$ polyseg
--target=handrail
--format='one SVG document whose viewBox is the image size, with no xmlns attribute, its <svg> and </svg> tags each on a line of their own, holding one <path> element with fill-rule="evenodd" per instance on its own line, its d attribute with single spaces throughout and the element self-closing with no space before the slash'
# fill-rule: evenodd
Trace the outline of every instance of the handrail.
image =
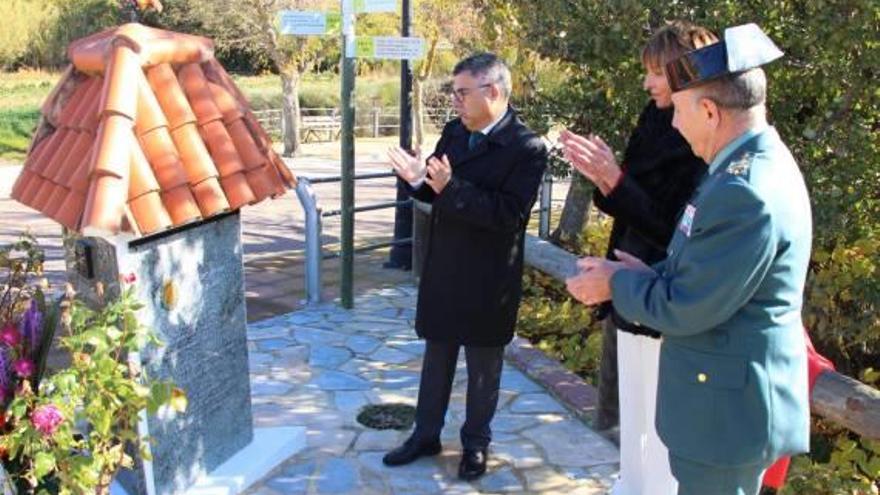
<svg viewBox="0 0 880 495">
<path fill-rule="evenodd" d="M 322 218 L 342 215 L 340 210 L 322 211 L 318 204 L 318 198 L 312 185 L 340 182 L 342 176 L 333 176 L 310 177 L 298 176 L 296 194 L 305 213 L 306 252 L 305 257 L 306 300 L 308 304 L 319 303 L 321 299 L 321 260 L 339 257 L 338 253 L 322 253 Z M 552 192 L 552 176 L 546 172 L 540 189 L 539 234 L 543 237 L 547 237 L 549 232 Z M 394 208 L 412 203 L 411 199 L 403 201 L 390 201 L 359 206 L 354 208 L 354 212 L 362 212 L 388 208 Z M 412 238 L 406 238 L 369 244 L 355 249 L 355 253 L 411 242 Z M 354 181 L 396 177 L 393 172 L 373 172 L 354 175 Z"/>
<path fill-rule="evenodd" d="M 813 413 L 847 428 L 863 437 L 876 440 L 880 439 L 880 391 L 870 386 L 832 370 L 826 370 L 819 375 L 811 394 L 811 408 Z M 525 263 L 560 281 L 577 273 L 577 256 L 547 241 L 527 235 L 525 245 Z"/>
</svg>

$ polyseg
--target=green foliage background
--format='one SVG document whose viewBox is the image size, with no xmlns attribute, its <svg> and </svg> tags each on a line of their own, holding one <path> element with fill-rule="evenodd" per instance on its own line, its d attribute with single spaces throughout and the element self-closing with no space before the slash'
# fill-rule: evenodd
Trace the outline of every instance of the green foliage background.
<svg viewBox="0 0 880 495">
<path fill-rule="evenodd" d="M 786 53 L 786 57 L 768 66 L 770 118 L 798 160 L 810 189 L 814 227 L 813 254 L 805 299 L 805 321 L 818 349 L 835 362 L 840 372 L 872 383 L 880 357 L 880 272 L 880 63 L 880 2 L 873 0 L 812 1 L 803 0 L 719 1 L 543 0 L 538 8 L 531 0 L 480 0 L 487 21 L 485 30 L 488 46 L 499 50 L 520 69 L 518 76 L 520 103 L 535 128 L 547 129 L 553 122 L 601 135 L 616 149 L 621 151 L 647 97 L 641 87 L 643 70 L 638 55 L 650 33 L 668 19 L 687 19 L 715 30 L 748 22 L 757 22 Z M 814 452 L 795 460 L 786 493 L 877 493 L 880 470 L 876 444 L 818 421 L 814 425 Z"/>
<path fill-rule="evenodd" d="M 621 150 L 647 97 L 641 87 L 643 70 L 638 55 L 650 33 L 667 19 L 685 18 L 721 33 L 725 27 L 756 21 L 787 54 L 783 59 L 768 66 L 770 118 L 798 160 L 810 188 L 815 228 L 814 253 L 806 299 L 805 320 L 819 348 L 836 362 L 842 372 L 855 376 L 880 358 L 880 273 L 880 77 L 880 3 L 873 0 L 817 1 L 795 0 L 739 1 L 649 1 L 543 0 L 539 9 L 529 0 L 484 0 L 489 43 L 502 46 L 519 66 L 538 72 L 549 68 L 565 84 L 540 85 L 540 75 L 519 74 L 523 107 L 537 127 L 547 127 L 549 122 L 560 122 L 579 130 L 599 133 L 616 149 Z"/>
</svg>

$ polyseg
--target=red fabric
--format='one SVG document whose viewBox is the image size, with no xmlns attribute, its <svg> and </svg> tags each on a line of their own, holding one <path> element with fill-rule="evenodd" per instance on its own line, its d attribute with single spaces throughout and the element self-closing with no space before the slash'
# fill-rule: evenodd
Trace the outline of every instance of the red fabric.
<svg viewBox="0 0 880 495">
<path fill-rule="evenodd" d="M 765 472 L 762 484 L 766 487 L 777 489 L 781 488 L 784 484 L 790 462 L 790 457 L 784 457 L 779 459 Z"/>
<path fill-rule="evenodd" d="M 807 348 L 808 364 L 808 370 L 809 390 L 812 391 L 818 378 L 824 371 L 831 370 L 835 370 L 834 364 L 828 359 L 817 352 L 814 347 L 808 334 L 805 328 L 805 336 Z"/>
<path fill-rule="evenodd" d="M 808 364 L 808 380 L 810 393 L 812 393 L 816 381 L 821 374 L 826 371 L 835 369 L 834 364 L 815 350 L 806 328 L 804 330 L 807 350 Z M 777 490 L 783 486 L 784 482 L 790 462 L 790 457 L 785 457 L 777 460 L 765 473 L 763 479 L 763 485 Z"/>
</svg>

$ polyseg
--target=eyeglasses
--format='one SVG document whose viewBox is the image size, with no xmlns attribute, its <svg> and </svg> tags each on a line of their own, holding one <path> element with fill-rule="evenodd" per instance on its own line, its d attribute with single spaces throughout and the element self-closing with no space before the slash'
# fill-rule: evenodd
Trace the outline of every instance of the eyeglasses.
<svg viewBox="0 0 880 495">
<path fill-rule="evenodd" d="M 473 91 L 490 87 L 493 83 L 487 83 L 475 87 L 469 88 L 460 88 L 452 89 L 449 94 L 453 98 L 459 101 L 461 101 L 466 97 Z"/>
</svg>

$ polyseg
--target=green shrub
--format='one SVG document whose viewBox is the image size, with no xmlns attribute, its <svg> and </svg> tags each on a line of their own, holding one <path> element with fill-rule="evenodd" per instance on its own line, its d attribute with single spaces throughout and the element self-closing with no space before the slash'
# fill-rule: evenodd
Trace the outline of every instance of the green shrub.
<svg viewBox="0 0 880 495">
<path fill-rule="evenodd" d="M 0 31 L 0 69 L 8 69 L 23 63 L 28 63 L 27 56 L 35 47 L 40 46 L 45 42 L 44 36 L 47 26 L 51 21 L 56 13 L 53 3 L 45 0 L 4 0 L 0 5 L 0 19 L 3 19 L 3 27 Z"/>
<path fill-rule="evenodd" d="M 523 300 L 519 310 L 516 330 L 518 335 L 527 339 L 541 349 L 560 360 L 569 370 L 576 373 L 591 383 L 596 384 L 601 357 L 603 331 L 601 323 L 592 317 L 592 309 L 573 299 L 568 293 L 563 283 L 535 269 L 526 268 L 523 278 Z M 607 217 L 597 217 L 584 229 L 582 245 L 585 253 L 598 254 L 604 253 L 610 232 L 611 220 Z"/>
<path fill-rule="evenodd" d="M 847 431 L 821 420 L 814 420 L 810 454 L 798 456 L 793 459 L 785 485 L 778 493 L 782 495 L 876 495 L 880 489 L 880 441 L 861 439 Z"/>
<path fill-rule="evenodd" d="M 602 334 L 600 325 L 592 319 L 591 309 L 571 298 L 567 293 L 563 284 L 534 269 L 528 269 L 524 272 L 523 281 L 524 293 L 518 316 L 516 331 L 519 336 L 527 339 L 549 355 L 555 357 L 571 371 L 576 373 L 591 383 L 595 383 L 601 356 L 601 344 Z"/>
</svg>

